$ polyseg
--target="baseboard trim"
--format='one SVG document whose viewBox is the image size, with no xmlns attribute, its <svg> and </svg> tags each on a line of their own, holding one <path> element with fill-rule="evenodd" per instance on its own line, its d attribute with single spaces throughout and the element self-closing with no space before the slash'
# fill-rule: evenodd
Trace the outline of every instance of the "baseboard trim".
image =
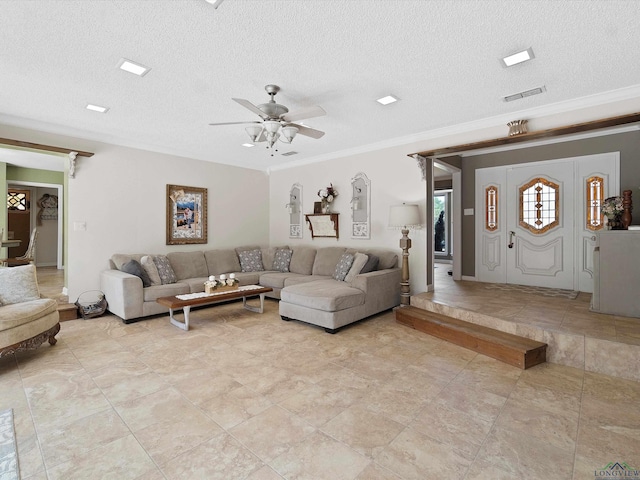
<svg viewBox="0 0 640 480">
<path fill-rule="evenodd" d="M 462 280 L 467 281 L 477 281 L 476 277 L 474 276 L 464 276 L 464 274 L 461 278 Z"/>
</svg>

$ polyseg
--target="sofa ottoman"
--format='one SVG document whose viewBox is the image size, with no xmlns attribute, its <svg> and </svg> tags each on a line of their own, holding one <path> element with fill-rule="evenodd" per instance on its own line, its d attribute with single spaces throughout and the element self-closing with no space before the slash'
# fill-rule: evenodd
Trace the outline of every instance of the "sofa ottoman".
<svg viewBox="0 0 640 480">
<path fill-rule="evenodd" d="M 363 291 L 344 282 L 331 279 L 319 280 L 312 283 L 304 283 L 288 286 L 281 291 L 280 314 L 284 321 L 293 318 L 323 327 L 329 333 L 335 333 L 339 328 L 362 318 L 366 296 Z"/>
</svg>

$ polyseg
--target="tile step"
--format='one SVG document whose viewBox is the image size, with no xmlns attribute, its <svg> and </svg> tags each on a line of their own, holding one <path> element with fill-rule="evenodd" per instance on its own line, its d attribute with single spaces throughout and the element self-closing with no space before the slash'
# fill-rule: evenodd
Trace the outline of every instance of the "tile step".
<svg viewBox="0 0 640 480">
<path fill-rule="evenodd" d="M 395 313 L 397 322 L 436 337 L 523 369 L 526 369 L 546 361 L 546 354 L 547 344 L 487 327 L 411 306 L 396 308 Z"/>
<path fill-rule="evenodd" d="M 59 320 L 62 321 L 73 320 L 78 318 L 78 313 L 76 304 L 71 303 L 62 303 L 58 305 Z"/>
</svg>

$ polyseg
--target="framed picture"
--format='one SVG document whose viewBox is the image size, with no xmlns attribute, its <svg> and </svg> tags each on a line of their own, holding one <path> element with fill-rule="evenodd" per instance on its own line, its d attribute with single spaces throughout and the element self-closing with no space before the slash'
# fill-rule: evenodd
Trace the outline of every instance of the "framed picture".
<svg viewBox="0 0 640 480">
<path fill-rule="evenodd" d="M 322 202 L 314 202 L 314 214 L 321 214 L 322 212 Z"/>
<path fill-rule="evenodd" d="M 167 184 L 166 191 L 167 195 L 166 202 L 166 245 L 203 244 L 208 243 L 207 232 L 207 188 L 202 188 Z"/>
</svg>

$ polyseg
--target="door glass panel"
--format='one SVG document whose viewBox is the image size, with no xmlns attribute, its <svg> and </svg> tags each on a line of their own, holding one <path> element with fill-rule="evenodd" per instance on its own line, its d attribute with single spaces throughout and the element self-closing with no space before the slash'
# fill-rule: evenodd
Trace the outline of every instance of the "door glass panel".
<svg viewBox="0 0 640 480">
<path fill-rule="evenodd" d="M 491 186 L 486 187 L 485 192 L 485 226 L 486 230 L 490 231 L 494 231 L 498 229 L 498 190 L 497 186 Z"/>
<path fill-rule="evenodd" d="M 30 192 L 27 190 L 12 190 L 14 189 L 8 191 L 7 198 L 7 209 L 12 212 L 21 212 L 28 213 L 30 206 L 29 196 Z"/>
<path fill-rule="evenodd" d="M 587 206 L 586 210 L 587 214 L 586 219 L 586 228 L 593 231 L 602 229 L 603 225 L 602 202 L 604 198 L 604 179 L 598 176 L 594 176 L 587 179 L 586 184 L 586 194 Z"/>
<path fill-rule="evenodd" d="M 542 234 L 559 225 L 559 185 L 544 178 L 540 177 L 532 180 L 519 188 L 519 199 L 520 219 L 519 224 L 534 234 Z"/>
<path fill-rule="evenodd" d="M 446 195 L 434 195 L 434 216 L 435 220 L 434 229 L 434 253 L 447 254 L 447 224 L 446 213 L 447 199 Z"/>
</svg>

